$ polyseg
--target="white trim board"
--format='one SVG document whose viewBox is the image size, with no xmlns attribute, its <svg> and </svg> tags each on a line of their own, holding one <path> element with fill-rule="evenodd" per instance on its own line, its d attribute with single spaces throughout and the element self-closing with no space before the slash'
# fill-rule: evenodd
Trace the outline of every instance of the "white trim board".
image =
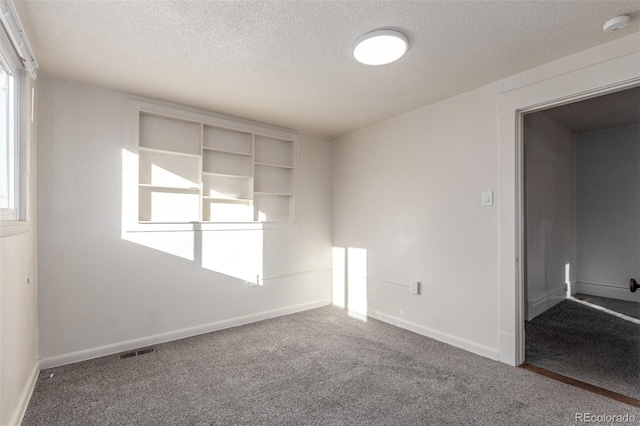
<svg viewBox="0 0 640 426">
<path fill-rule="evenodd" d="M 497 361 L 499 358 L 499 352 L 498 350 L 445 333 L 438 331 L 395 317 L 376 311 L 368 311 L 367 316 L 398 327 L 445 343 L 471 352 Z"/>
<path fill-rule="evenodd" d="M 31 398 L 36 385 L 38 376 L 40 371 L 40 365 L 38 361 L 36 361 L 28 379 L 21 393 L 13 415 L 11 418 L 9 425 L 20 425 L 25 415 Z"/>
<path fill-rule="evenodd" d="M 528 300 L 527 320 L 530 321 L 539 315 L 550 309 L 554 306 L 566 299 L 566 291 L 563 283 L 559 286 L 556 286 L 547 292 Z"/>
<path fill-rule="evenodd" d="M 178 330 L 130 340 L 46 358 L 40 360 L 40 369 L 46 369 L 92 359 L 142 347 L 159 344 L 238 326 L 286 315 L 330 305 L 331 299 L 323 299 L 315 301 L 286 307 L 228 319 Z"/>
<path fill-rule="evenodd" d="M 640 302 L 640 292 L 631 293 L 629 289 L 628 283 L 608 282 L 578 279 L 575 284 L 576 292 L 587 295 L 611 298 L 616 299 L 635 302 Z"/>
</svg>

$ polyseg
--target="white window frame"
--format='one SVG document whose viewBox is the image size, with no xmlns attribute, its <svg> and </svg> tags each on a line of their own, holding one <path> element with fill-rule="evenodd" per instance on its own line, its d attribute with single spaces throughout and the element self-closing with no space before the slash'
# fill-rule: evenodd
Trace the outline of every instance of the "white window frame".
<svg viewBox="0 0 640 426">
<path fill-rule="evenodd" d="M 0 63 L 13 78 L 11 108 L 11 120 L 13 128 L 10 137 L 13 148 L 12 156 L 13 170 L 12 169 L 13 187 L 10 196 L 12 203 L 12 207 L 0 207 L 0 221 L 26 221 L 26 200 L 27 194 L 25 180 L 26 163 L 25 158 L 25 113 L 22 109 L 26 105 L 24 101 L 25 81 L 26 76 L 22 68 L 18 57 L 13 49 L 12 45 L 4 31 L 0 31 Z M 2 152 L 3 158 L 6 153 Z"/>
</svg>

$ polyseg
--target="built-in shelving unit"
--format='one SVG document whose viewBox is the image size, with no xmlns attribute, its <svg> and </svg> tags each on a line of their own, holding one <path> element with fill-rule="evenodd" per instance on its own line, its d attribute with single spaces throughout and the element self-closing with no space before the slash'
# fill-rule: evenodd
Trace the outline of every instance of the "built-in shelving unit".
<svg viewBox="0 0 640 426">
<path fill-rule="evenodd" d="M 285 217 L 291 214 L 293 207 L 292 201 L 294 192 L 294 141 L 261 135 L 255 135 L 255 142 L 254 171 L 256 178 L 256 184 L 254 188 L 255 200 L 257 206 L 256 210 L 267 217 Z"/>
<path fill-rule="evenodd" d="M 138 153 L 139 160 L 138 199 L 138 222 L 284 222 L 293 220 L 294 212 L 296 140 L 251 131 L 220 126 L 200 120 L 193 120 L 150 112 L 139 111 L 139 130 Z"/>
</svg>

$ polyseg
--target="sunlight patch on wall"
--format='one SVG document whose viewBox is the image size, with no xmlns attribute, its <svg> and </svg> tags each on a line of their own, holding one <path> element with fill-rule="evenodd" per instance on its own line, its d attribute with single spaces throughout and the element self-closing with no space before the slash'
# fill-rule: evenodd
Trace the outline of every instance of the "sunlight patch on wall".
<svg viewBox="0 0 640 426">
<path fill-rule="evenodd" d="M 252 203 L 250 201 L 244 202 L 237 202 L 233 200 L 226 202 L 223 200 L 216 200 L 214 201 L 205 199 L 203 202 L 203 215 L 208 221 L 219 222 L 248 222 L 252 221 L 254 212 Z"/>
<path fill-rule="evenodd" d="M 202 232 L 202 267 L 226 275 L 245 281 L 256 283 L 257 277 L 263 277 L 263 230 L 231 230 L 229 231 L 222 231 Z"/>
<path fill-rule="evenodd" d="M 202 185 L 207 194 L 200 204 L 200 174 L 192 172 L 200 167 L 186 167 L 183 162 L 175 162 L 173 158 L 154 152 L 141 152 L 141 155 L 122 149 L 122 222 L 121 239 L 191 261 L 200 267 L 244 281 L 261 284 L 263 276 L 263 229 L 234 229 L 234 223 L 253 221 L 253 202 L 241 197 L 247 197 L 248 189 L 241 185 L 234 187 L 222 180 L 210 179 Z M 229 226 L 224 229 L 213 229 L 205 222 L 217 222 L 213 225 Z M 202 207 L 202 219 L 199 212 Z"/>
<path fill-rule="evenodd" d="M 345 278 L 346 268 L 346 250 L 342 247 L 332 247 L 332 269 L 333 273 L 332 288 L 332 304 L 341 308 L 346 308 L 346 282 Z"/>
<path fill-rule="evenodd" d="M 164 222 L 190 222 L 199 220 L 199 209 L 200 205 L 198 193 L 190 193 L 176 192 L 168 190 L 158 190 L 151 188 L 140 187 L 139 210 L 139 221 Z"/>
<path fill-rule="evenodd" d="M 366 249 L 349 247 L 347 250 L 347 303 L 349 315 L 362 320 L 366 321 L 368 305 L 367 292 L 367 253 Z"/>
<path fill-rule="evenodd" d="M 122 148 L 122 199 L 121 236 L 124 239 L 128 239 L 128 232 L 126 232 L 126 225 L 130 223 L 137 215 L 138 209 L 138 187 L 132 182 L 137 182 L 138 164 L 138 155 Z"/>
<path fill-rule="evenodd" d="M 121 238 L 125 240 L 191 261 L 195 260 L 194 239 L 194 232 L 127 232 L 126 225 L 138 218 L 139 196 L 137 183 L 138 179 L 138 155 L 127 150 L 123 149 L 122 154 L 123 169 L 122 184 L 122 209 Z M 165 203 L 166 201 L 161 200 L 149 193 L 149 202 L 156 203 Z M 169 178 L 172 175 L 160 172 L 161 168 L 156 168 L 157 172 Z M 149 171 L 153 169 L 150 164 Z"/>
<path fill-rule="evenodd" d="M 187 158 L 184 164 L 179 163 L 175 165 L 169 164 L 162 158 L 152 158 L 146 153 L 140 157 L 139 174 L 139 182 L 154 185 L 181 188 L 199 188 L 199 179 L 185 164 L 197 170 L 198 164 L 190 158 Z M 175 163 L 177 158 L 169 158 Z"/>
<path fill-rule="evenodd" d="M 132 232 L 126 233 L 125 240 L 175 256 L 191 261 L 195 261 L 194 238 L 194 232 Z"/>
<path fill-rule="evenodd" d="M 571 298 L 572 294 L 571 284 L 570 275 L 570 264 L 568 263 L 566 264 L 565 265 L 565 274 L 566 294 L 566 298 Z"/>
</svg>

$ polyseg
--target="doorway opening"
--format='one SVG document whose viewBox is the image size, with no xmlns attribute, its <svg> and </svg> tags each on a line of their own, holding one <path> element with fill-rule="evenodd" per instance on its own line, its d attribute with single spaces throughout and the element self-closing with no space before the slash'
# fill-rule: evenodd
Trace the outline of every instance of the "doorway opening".
<svg viewBox="0 0 640 426">
<path fill-rule="evenodd" d="M 640 277 L 640 86 L 564 105 L 525 114 L 523 118 L 522 184 L 524 189 L 522 206 L 525 351 L 525 363 L 590 386 L 608 390 L 640 402 L 640 291 L 631 292 L 629 282 Z"/>
</svg>

